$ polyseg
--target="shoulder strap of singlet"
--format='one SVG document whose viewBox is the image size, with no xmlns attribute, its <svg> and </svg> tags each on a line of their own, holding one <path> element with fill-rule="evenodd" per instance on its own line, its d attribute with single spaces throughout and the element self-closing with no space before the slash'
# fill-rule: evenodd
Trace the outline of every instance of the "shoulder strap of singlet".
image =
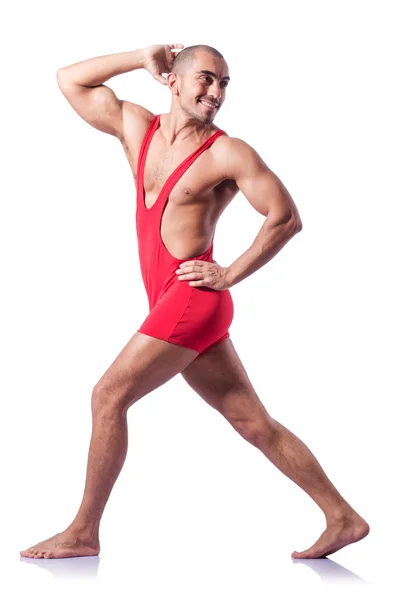
<svg viewBox="0 0 397 600">
<path fill-rule="evenodd" d="M 183 174 L 193 162 L 197 159 L 199 155 L 212 145 L 215 140 L 226 132 L 222 130 L 218 130 L 211 136 L 197 149 L 184 160 L 174 171 L 169 177 L 165 183 L 160 193 L 158 200 L 160 200 L 160 196 L 168 197 L 171 191 L 180 178 Z"/>
<path fill-rule="evenodd" d="M 141 180 L 142 176 L 142 167 L 148 151 L 149 144 L 151 139 L 152 138 L 157 127 L 158 122 L 160 118 L 160 115 L 156 115 L 150 124 L 146 132 L 140 148 L 138 159 L 137 168 L 137 186 Z"/>
</svg>

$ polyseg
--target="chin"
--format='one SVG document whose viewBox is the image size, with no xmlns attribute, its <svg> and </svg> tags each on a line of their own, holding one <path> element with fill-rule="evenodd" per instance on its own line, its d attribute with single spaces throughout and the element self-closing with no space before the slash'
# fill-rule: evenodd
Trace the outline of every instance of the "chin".
<svg viewBox="0 0 397 600">
<path fill-rule="evenodd" d="M 212 113 L 207 113 L 201 109 L 203 108 L 199 106 L 198 105 L 198 109 L 196 113 L 197 119 L 203 123 L 211 123 L 214 119 L 216 115 L 217 111 L 213 111 Z"/>
</svg>

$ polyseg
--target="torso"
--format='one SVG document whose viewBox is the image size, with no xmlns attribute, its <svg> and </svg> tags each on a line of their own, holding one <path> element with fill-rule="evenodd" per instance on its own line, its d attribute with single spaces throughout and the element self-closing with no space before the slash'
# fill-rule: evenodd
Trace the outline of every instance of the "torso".
<svg viewBox="0 0 397 600">
<path fill-rule="evenodd" d="M 210 246 L 218 219 L 239 190 L 234 180 L 226 179 L 223 174 L 221 156 L 225 149 L 227 135 L 223 134 L 193 162 L 177 182 L 169 195 L 167 208 L 164 212 L 161 227 L 161 236 L 164 244 L 171 254 L 180 258 L 200 255 Z M 167 148 L 158 128 L 151 141 L 146 159 L 144 173 L 145 205 L 149 209 L 154 205 L 165 182 L 171 173 L 193 152 L 209 137 L 219 129 L 214 126 L 200 142 L 187 142 Z M 123 145 L 136 185 L 137 181 L 137 165 L 140 148 L 146 131 L 140 136 L 125 134 Z"/>
</svg>

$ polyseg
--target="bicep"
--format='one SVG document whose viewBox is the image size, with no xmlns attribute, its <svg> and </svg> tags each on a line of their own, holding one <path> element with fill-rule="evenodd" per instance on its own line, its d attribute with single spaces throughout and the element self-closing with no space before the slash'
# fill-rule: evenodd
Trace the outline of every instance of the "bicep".
<svg viewBox="0 0 397 600">
<path fill-rule="evenodd" d="M 234 179 L 238 187 L 256 211 L 267 217 L 270 213 L 276 220 L 285 221 L 292 219 L 300 221 L 297 209 L 290 194 L 280 179 L 267 165 L 257 152 L 245 142 L 237 138 L 231 138 L 231 146 L 227 161 L 228 177 Z"/>
<path fill-rule="evenodd" d="M 103 84 L 92 87 L 82 86 L 69 80 L 58 71 L 57 76 L 58 84 L 63 94 L 76 113 L 89 124 L 100 131 L 113 135 L 121 140 L 124 140 L 124 130 L 126 121 L 130 129 L 143 122 L 150 121 L 154 116 L 152 113 L 141 106 L 132 102 L 119 99 L 111 88 Z"/>
<path fill-rule="evenodd" d="M 57 72 L 57 79 L 59 87 L 66 99 L 79 116 L 96 129 L 120 137 L 122 134 L 122 101 L 118 98 L 111 88 L 103 84 L 92 87 L 82 86 L 72 81 L 62 74 L 62 70 Z"/>
</svg>

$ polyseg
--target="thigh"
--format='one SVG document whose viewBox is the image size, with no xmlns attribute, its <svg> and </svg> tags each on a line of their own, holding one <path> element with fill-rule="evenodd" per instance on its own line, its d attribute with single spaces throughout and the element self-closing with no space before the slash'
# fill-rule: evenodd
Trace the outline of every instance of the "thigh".
<svg viewBox="0 0 397 600">
<path fill-rule="evenodd" d="M 94 395 L 103 402 L 116 403 L 124 410 L 130 407 L 134 402 L 163 384 L 185 369 L 197 356 L 198 352 L 142 333 L 136 332 L 115 359 L 97 383 L 94 389 Z"/>
<path fill-rule="evenodd" d="M 260 418 L 269 418 L 269 415 L 259 398 L 235 349 L 230 336 L 204 353 L 200 355 L 185 368 L 181 374 L 192 389 L 212 407 L 217 410 L 232 423 L 251 421 L 256 421 Z"/>
</svg>

